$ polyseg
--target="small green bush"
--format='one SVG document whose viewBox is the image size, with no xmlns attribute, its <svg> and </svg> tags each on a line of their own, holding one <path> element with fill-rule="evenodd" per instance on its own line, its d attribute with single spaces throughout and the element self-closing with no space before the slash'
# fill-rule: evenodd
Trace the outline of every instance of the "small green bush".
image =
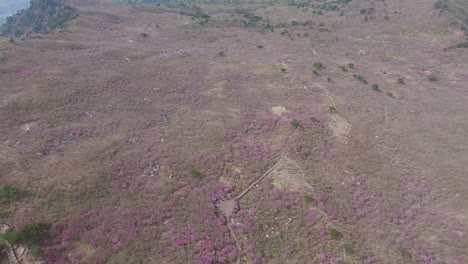
<svg viewBox="0 0 468 264">
<path fill-rule="evenodd" d="M 219 53 L 218 51 L 218 56 L 224 57 L 225 56 L 225 52 L 224 51 L 220 51 Z"/>
<path fill-rule="evenodd" d="M 204 178 L 204 174 L 199 171 L 195 169 L 194 168 L 191 172 L 193 178 L 196 179 L 200 179 Z"/>
<path fill-rule="evenodd" d="M 392 98 L 394 98 L 394 96 L 392 92 L 387 92 L 386 95 Z"/>
<path fill-rule="evenodd" d="M 0 204 L 9 204 L 15 202 L 19 199 L 19 195 L 20 195 L 19 189 L 5 185 L 6 184 L 0 184 Z"/>
<path fill-rule="evenodd" d="M 450 46 L 449 49 L 460 48 L 468 48 L 468 41 L 466 41 Z M 466 28 L 465 29 L 466 31 Z"/>
<path fill-rule="evenodd" d="M 350 63 L 348 64 L 349 68 L 354 69 L 355 67 L 356 66 L 352 63 Z"/>
<path fill-rule="evenodd" d="M 16 230 L 12 229 L 8 229 L 5 233 L 0 236 L 0 240 L 6 240 L 13 244 L 24 243 L 31 245 L 40 243 L 47 236 L 50 229 L 50 225 L 46 223 L 40 222 L 34 222 L 30 224 L 26 224 L 22 226 Z"/>
<path fill-rule="evenodd" d="M 32 246 L 34 247 L 31 247 L 30 251 L 29 251 L 31 255 L 35 257 L 39 257 L 43 255 L 43 251 L 42 248 L 41 248 L 37 246 Z"/>
<path fill-rule="evenodd" d="M 304 198 L 307 203 L 313 203 L 314 201 L 313 197 L 310 195 L 306 194 L 305 196 L 304 194 Z"/>
<path fill-rule="evenodd" d="M 324 67 L 322 63 L 320 62 L 315 62 L 313 65 L 316 70 L 319 71 L 323 70 Z"/>
<path fill-rule="evenodd" d="M 400 248 L 398 249 L 401 254 L 404 258 L 411 258 L 411 254 L 404 248 Z"/>
<path fill-rule="evenodd" d="M 447 0 L 441 0 L 437 1 L 434 5 L 435 8 L 441 10 L 441 11 L 444 10 L 448 9 L 448 5 Z"/>
<path fill-rule="evenodd" d="M 263 48 L 263 45 L 258 45 L 255 47 L 259 48 Z"/>
<path fill-rule="evenodd" d="M 296 119 L 295 119 L 291 121 L 291 125 L 296 129 L 300 126 L 301 126 L 300 121 L 299 121 Z"/>
<path fill-rule="evenodd" d="M 372 86 L 371 86 L 374 91 L 380 91 L 379 86 L 378 84 L 372 84 Z"/>
<path fill-rule="evenodd" d="M 399 78 L 398 81 L 398 83 L 402 85 L 406 83 L 405 82 L 403 78 Z"/>
<path fill-rule="evenodd" d="M 355 253 L 355 252 L 351 245 L 347 244 L 344 244 L 344 249 L 346 254 L 349 255 L 354 255 Z"/>
<path fill-rule="evenodd" d="M 330 106 L 329 109 L 331 113 L 336 113 L 337 111 L 337 110 L 334 106 Z"/>
<path fill-rule="evenodd" d="M 368 84 L 368 82 L 365 78 L 364 76 L 354 74 L 353 77 L 361 82 L 366 85 Z"/>
<path fill-rule="evenodd" d="M 331 83 L 332 82 L 332 78 L 330 76 L 329 78 L 328 76 L 327 81 Z"/>
<path fill-rule="evenodd" d="M 429 75 L 428 78 L 429 81 L 433 82 L 438 81 L 438 77 L 435 75 Z"/>
<path fill-rule="evenodd" d="M 310 120 L 312 123 L 318 123 L 319 121 L 317 118 L 313 117 L 311 117 Z"/>
<path fill-rule="evenodd" d="M 282 73 L 283 72 L 286 72 L 287 69 L 285 68 L 281 68 Z"/>
<path fill-rule="evenodd" d="M 334 229 L 331 229 L 329 233 L 331 238 L 334 240 L 338 240 L 342 238 L 342 233 L 337 230 L 333 228 Z"/>
<path fill-rule="evenodd" d="M 341 66 L 338 67 L 344 72 L 347 72 L 346 66 L 343 65 Z"/>
</svg>

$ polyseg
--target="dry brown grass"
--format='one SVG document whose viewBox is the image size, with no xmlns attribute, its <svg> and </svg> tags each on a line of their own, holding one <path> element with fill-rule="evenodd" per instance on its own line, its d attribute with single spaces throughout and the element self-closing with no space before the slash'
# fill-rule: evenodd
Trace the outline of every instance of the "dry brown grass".
<svg viewBox="0 0 468 264">
<path fill-rule="evenodd" d="M 307 263 L 324 257 L 343 259 L 343 243 L 350 244 L 356 253 L 345 258 L 347 263 L 407 263 L 397 248 L 408 248 L 415 264 L 430 253 L 444 263 L 467 262 L 466 241 L 468 209 L 466 167 L 468 128 L 466 113 L 467 54 L 462 49 L 442 50 L 460 40 L 460 36 L 447 29 L 446 17 L 438 15 L 430 3 L 423 5 L 396 0 L 386 0 L 390 20 L 379 17 L 367 23 L 355 10 L 363 7 L 355 1 L 345 8 L 345 17 L 334 13 L 317 16 L 283 5 L 259 8 L 255 12 L 278 22 L 296 19 L 324 22 L 331 32 L 319 32 L 317 28 L 288 29 L 294 41 L 277 29 L 272 33 L 260 34 L 253 28 L 202 26 L 166 7 L 133 8 L 104 1 L 75 3 L 81 14 L 64 33 L 13 43 L 0 38 L 0 181 L 16 186 L 31 193 L 15 206 L 16 213 L 7 220 L 21 223 L 39 219 L 54 223 L 53 239 L 45 246 L 69 257 L 72 252 L 81 261 L 115 263 L 190 263 L 202 253 L 202 240 L 179 247 L 171 239 L 170 226 L 200 221 L 199 208 L 210 208 L 210 194 L 220 182 L 229 183 L 236 193 L 273 164 L 292 129 L 290 121 L 297 118 L 304 125 L 291 139 L 288 154 L 295 164 L 247 195 L 234 219 L 240 223 L 245 212 L 256 212 L 251 218 L 252 226 L 235 228 L 244 251 L 242 263 Z M 327 240 L 320 242 L 319 229 L 334 225 L 344 234 L 342 241 Z M 354 82 L 352 74 L 363 74 L 370 83 L 379 83 L 382 93 L 377 93 Z M 309 191 L 299 185 L 312 186 L 320 201 L 315 204 L 306 203 L 302 198 Z M 258 146 L 261 160 L 242 152 L 242 147 Z M 75 226 L 79 232 L 63 243 L 64 230 Z M 282 207 L 287 195 L 301 197 L 293 206 Z M 315 61 L 321 61 L 325 67 L 320 75 L 312 74 Z M 198 182 L 189 175 L 194 168 L 207 176 Z M 357 66 L 343 73 L 338 67 L 351 62 Z M 438 82 L 426 81 L 429 74 L 441 76 Z M 288 110 L 275 115 L 271 108 L 279 106 Z M 384 5 L 378 2 L 375 11 L 383 15 Z M 139 230 L 137 236 L 130 230 L 134 220 Z M 216 16 L 229 17 L 224 6 Z M 308 219 L 310 213 L 318 216 L 311 225 Z M 331 105 L 336 107 L 338 113 L 328 113 Z M 398 85 L 397 78 L 404 78 L 406 85 Z M 309 120 L 313 115 L 320 121 L 316 124 Z M 306 33 L 310 37 L 298 37 L 296 33 Z M 223 230 L 221 226 L 217 234 L 222 238 Z M 391 91 L 395 98 L 385 96 Z M 223 50 L 226 56 L 217 56 Z"/>
</svg>

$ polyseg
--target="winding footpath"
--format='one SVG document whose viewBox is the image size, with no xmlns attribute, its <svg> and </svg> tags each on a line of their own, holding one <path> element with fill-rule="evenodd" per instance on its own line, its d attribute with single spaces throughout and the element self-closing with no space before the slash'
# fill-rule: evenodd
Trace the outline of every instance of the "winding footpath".
<svg viewBox="0 0 468 264">
<path fill-rule="evenodd" d="M 231 215 L 237 210 L 239 201 L 243 197 L 253 188 L 260 182 L 265 178 L 280 165 L 284 158 L 282 158 L 277 162 L 267 171 L 256 180 L 253 182 L 245 189 L 238 195 L 234 199 L 225 200 L 220 202 L 217 207 L 223 214 L 226 219 L 226 225 L 232 238 L 235 242 L 237 250 L 236 259 L 236 264 L 240 264 L 240 260 L 242 249 L 233 229 L 231 223 Z"/>
</svg>

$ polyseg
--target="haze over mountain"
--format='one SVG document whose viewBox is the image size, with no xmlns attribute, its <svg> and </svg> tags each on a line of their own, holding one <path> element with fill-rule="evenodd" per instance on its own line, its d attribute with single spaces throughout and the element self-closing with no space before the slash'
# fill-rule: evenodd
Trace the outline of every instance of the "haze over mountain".
<svg viewBox="0 0 468 264">
<path fill-rule="evenodd" d="M 7 16 L 11 15 L 20 10 L 26 8 L 29 2 L 29 0 L 0 0 L 0 24 L 2 24 L 5 20 Z"/>
</svg>

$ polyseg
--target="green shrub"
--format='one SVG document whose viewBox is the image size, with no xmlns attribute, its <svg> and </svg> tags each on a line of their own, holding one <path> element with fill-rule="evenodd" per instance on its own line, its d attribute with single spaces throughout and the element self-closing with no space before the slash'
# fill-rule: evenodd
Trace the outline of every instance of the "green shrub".
<svg viewBox="0 0 468 264">
<path fill-rule="evenodd" d="M 282 73 L 283 72 L 286 72 L 286 68 L 281 68 Z"/>
<path fill-rule="evenodd" d="M 310 195 L 306 194 L 305 196 L 304 194 L 304 198 L 307 203 L 313 203 L 314 201 L 313 197 Z"/>
<path fill-rule="evenodd" d="M 350 63 L 348 64 L 349 68 L 354 69 L 355 67 L 356 66 L 352 63 Z"/>
<path fill-rule="evenodd" d="M 35 257 L 39 257 L 43 255 L 43 251 L 42 248 L 41 248 L 37 246 L 32 246 L 34 247 L 31 247 L 30 251 L 29 251 L 31 255 Z"/>
<path fill-rule="evenodd" d="M 318 123 L 319 121 L 317 118 L 313 117 L 311 117 L 310 120 L 312 123 Z"/>
<path fill-rule="evenodd" d="M 411 254 L 404 248 L 400 248 L 398 249 L 401 254 L 404 258 L 411 258 Z"/>
<path fill-rule="evenodd" d="M 332 78 L 330 76 L 329 78 L 328 76 L 327 81 L 331 83 L 332 82 Z"/>
<path fill-rule="evenodd" d="M 0 236 L 0 240 L 6 240 L 13 244 L 24 243 L 31 245 L 37 244 L 41 242 L 45 238 L 46 238 L 48 234 L 50 229 L 50 225 L 46 223 L 38 222 L 34 222 L 30 224 L 26 224 L 22 226 L 17 230 L 12 229 L 8 229 L 5 233 Z"/>
<path fill-rule="evenodd" d="M 263 48 L 263 45 L 258 45 L 255 47 L 259 48 Z"/>
<path fill-rule="evenodd" d="M 353 77 L 361 82 L 366 85 L 368 84 L 368 83 L 364 76 L 353 74 Z"/>
<path fill-rule="evenodd" d="M 338 240 L 342 238 L 342 233 L 337 230 L 333 228 L 334 229 L 331 229 L 329 233 L 331 238 L 334 240 Z"/>
<path fill-rule="evenodd" d="M 344 72 L 347 72 L 346 66 L 343 65 L 341 66 L 338 67 Z"/>
<path fill-rule="evenodd" d="M 440 0 L 438 1 L 434 4 L 434 6 L 435 8 L 440 10 L 442 11 L 448 9 L 448 4 L 447 0 Z"/>
<path fill-rule="evenodd" d="M 0 204 L 9 204 L 15 202 L 19 199 L 19 195 L 20 193 L 18 189 L 13 187 L 8 186 L 4 184 L 0 184 Z"/>
<path fill-rule="evenodd" d="M 429 81 L 433 82 L 438 81 L 438 77 L 435 75 L 429 75 L 428 78 Z"/>
<path fill-rule="evenodd" d="M 291 121 L 291 125 L 296 129 L 301 126 L 300 121 L 299 121 L 296 119 L 295 119 Z"/>
<path fill-rule="evenodd" d="M 334 106 L 330 106 L 329 109 L 331 113 L 336 113 L 337 111 L 337 110 Z"/>
<path fill-rule="evenodd" d="M 468 41 L 466 41 L 450 46 L 449 49 L 462 48 L 468 48 Z"/>
<path fill-rule="evenodd" d="M 320 62 L 315 62 L 313 65 L 316 70 L 319 71 L 323 70 L 324 67 L 322 63 Z"/>
<path fill-rule="evenodd" d="M 398 81 L 398 83 L 402 85 L 406 83 L 405 82 L 403 78 L 399 78 Z"/>
<path fill-rule="evenodd" d="M 225 52 L 224 51 L 220 51 L 219 53 L 218 51 L 218 56 L 224 57 L 225 56 Z"/>
<path fill-rule="evenodd" d="M 394 98 L 394 96 L 392 92 L 387 92 L 386 95 L 392 98 Z"/>
<path fill-rule="evenodd" d="M 355 253 L 355 252 L 351 245 L 347 244 L 344 244 L 344 249 L 346 254 L 349 255 L 354 255 Z"/>
<path fill-rule="evenodd" d="M 371 86 L 374 91 L 380 91 L 379 86 L 378 84 L 372 84 L 372 86 Z"/>
<path fill-rule="evenodd" d="M 196 179 L 200 179 L 204 178 L 204 174 L 199 171 L 195 169 L 194 168 L 191 172 L 193 178 Z"/>
</svg>

